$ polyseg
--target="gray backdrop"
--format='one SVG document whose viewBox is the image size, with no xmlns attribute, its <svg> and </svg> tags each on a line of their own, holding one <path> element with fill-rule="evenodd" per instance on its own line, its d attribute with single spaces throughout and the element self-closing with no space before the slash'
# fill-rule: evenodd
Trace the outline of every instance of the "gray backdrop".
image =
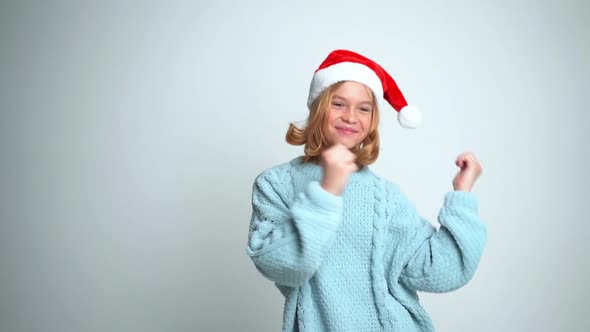
<svg viewBox="0 0 590 332">
<path fill-rule="evenodd" d="M 475 151 L 485 170 L 475 189 L 481 203 L 481 214 L 489 227 L 489 242 L 475 277 L 466 287 L 448 294 L 422 294 L 422 300 L 439 331 L 589 331 L 589 262 L 588 219 L 590 114 L 586 105 L 590 72 L 590 6 L 585 1 L 550 1 L 438 2 L 388 1 L 378 2 L 314 1 L 250 3 L 244 1 L 156 2 L 109 2 L 3 1 L 0 8 L 1 123 L 0 331 L 279 331 L 282 317 L 282 298 L 273 285 L 258 273 L 245 253 L 250 212 L 251 186 L 255 176 L 264 169 L 298 156 L 303 150 L 283 142 L 288 122 L 305 120 L 308 85 L 314 70 L 332 48 L 350 48 L 374 58 L 391 72 L 411 103 L 418 105 L 424 113 L 424 125 L 416 131 L 401 130 L 390 107 L 382 111 L 382 155 L 372 170 L 398 183 L 425 217 L 435 224 L 439 207 L 456 171 L 453 158 L 465 149 Z"/>
</svg>

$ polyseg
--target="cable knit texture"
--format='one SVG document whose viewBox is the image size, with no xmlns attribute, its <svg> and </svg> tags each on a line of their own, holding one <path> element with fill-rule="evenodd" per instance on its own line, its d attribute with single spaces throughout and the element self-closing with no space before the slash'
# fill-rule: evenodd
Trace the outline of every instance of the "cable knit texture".
<svg viewBox="0 0 590 332">
<path fill-rule="evenodd" d="M 486 228 L 479 218 L 476 198 L 472 193 L 455 191 L 447 193 L 438 220 L 441 225 L 438 229 L 422 218 L 396 185 L 377 176 L 365 167 L 352 175 L 342 196 L 332 195 L 321 188 L 322 168 L 312 163 L 303 163 L 301 156 L 287 163 L 276 166 L 261 173 L 254 182 L 252 200 L 253 211 L 249 231 L 247 253 L 264 276 L 274 282 L 285 298 L 283 331 L 404 331 L 435 331 L 428 315 L 420 304 L 417 292 L 448 292 L 465 285 L 474 275 L 486 242 Z"/>
</svg>

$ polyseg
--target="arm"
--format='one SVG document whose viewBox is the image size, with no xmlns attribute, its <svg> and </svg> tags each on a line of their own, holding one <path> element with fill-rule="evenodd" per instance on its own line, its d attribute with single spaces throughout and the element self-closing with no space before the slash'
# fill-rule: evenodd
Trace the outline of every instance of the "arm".
<svg viewBox="0 0 590 332">
<path fill-rule="evenodd" d="M 256 267 L 264 276 L 278 284 L 293 287 L 300 285 L 313 276 L 330 246 L 341 221 L 342 215 L 342 198 L 331 194 L 322 189 L 319 182 L 314 181 L 309 183 L 303 191 L 295 194 L 289 207 L 291 189 L 290 176 L 286 175 L 284 180 L 280 180 L 278 174 L 266 172 L 258 176 L 254 182 L 252 198 L 252 205 L 253 209 L 250 226 L 247 253 L 253 261 Z"/>
<path fill-rule="evenodd" d="M 405 224 L 408 228 L 404 233 L 410 235 L 408 246 L 409 250 L 406 254 L 407 261 L 401 273 L 400 281 L 409 288 L 417 291 L 438 292 L 446 292 L 462 287 L 473 277 L 481 258 L 487 237 L 486 227 L 480 220 L 477 209 L 478 202 L 475 196 L 470 192 L 454 191 L 446 194 L 443 207 L 440 211 L 438 220 L 441 225 L 438 231 L 428 222 L 420 217 L 409 202 L 405 202 L 408 220 Z"/>
</svg>

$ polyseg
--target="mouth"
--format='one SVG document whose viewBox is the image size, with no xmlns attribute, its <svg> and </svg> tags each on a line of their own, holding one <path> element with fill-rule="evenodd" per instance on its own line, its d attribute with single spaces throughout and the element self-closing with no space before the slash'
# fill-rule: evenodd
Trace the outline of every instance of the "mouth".
<svg viewBox="0 0 590 332">
<path fill-rule="evenodd" d="M 343 135 L 353 135 L 358 133 L 358 130 L 354 129 L 355 128 L 341 127 L 335 127 L 338 132 Z"/>
</svg>

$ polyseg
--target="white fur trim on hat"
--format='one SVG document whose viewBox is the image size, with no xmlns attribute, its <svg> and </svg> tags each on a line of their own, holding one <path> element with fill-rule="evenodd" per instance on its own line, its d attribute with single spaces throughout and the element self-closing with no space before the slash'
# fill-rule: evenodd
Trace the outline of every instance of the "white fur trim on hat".
<svg viewBox="0 0 590 332">
<path fill-rule="evenodd" d="M 379 107 L 381 107 L 383 98 L 383 91 L 382 82 L 374 71 L 368 67 L 362 64 L 350 62 L 341 62 L 315 72 L 310 85 L 310 90 L 307 103 L 309 109 L 314 101 L 321 93 L 323 91 L 331 85 L 341 81 L 353 81 L 364 84 L 370 88 L 375 96 Z"/>
</svg>

